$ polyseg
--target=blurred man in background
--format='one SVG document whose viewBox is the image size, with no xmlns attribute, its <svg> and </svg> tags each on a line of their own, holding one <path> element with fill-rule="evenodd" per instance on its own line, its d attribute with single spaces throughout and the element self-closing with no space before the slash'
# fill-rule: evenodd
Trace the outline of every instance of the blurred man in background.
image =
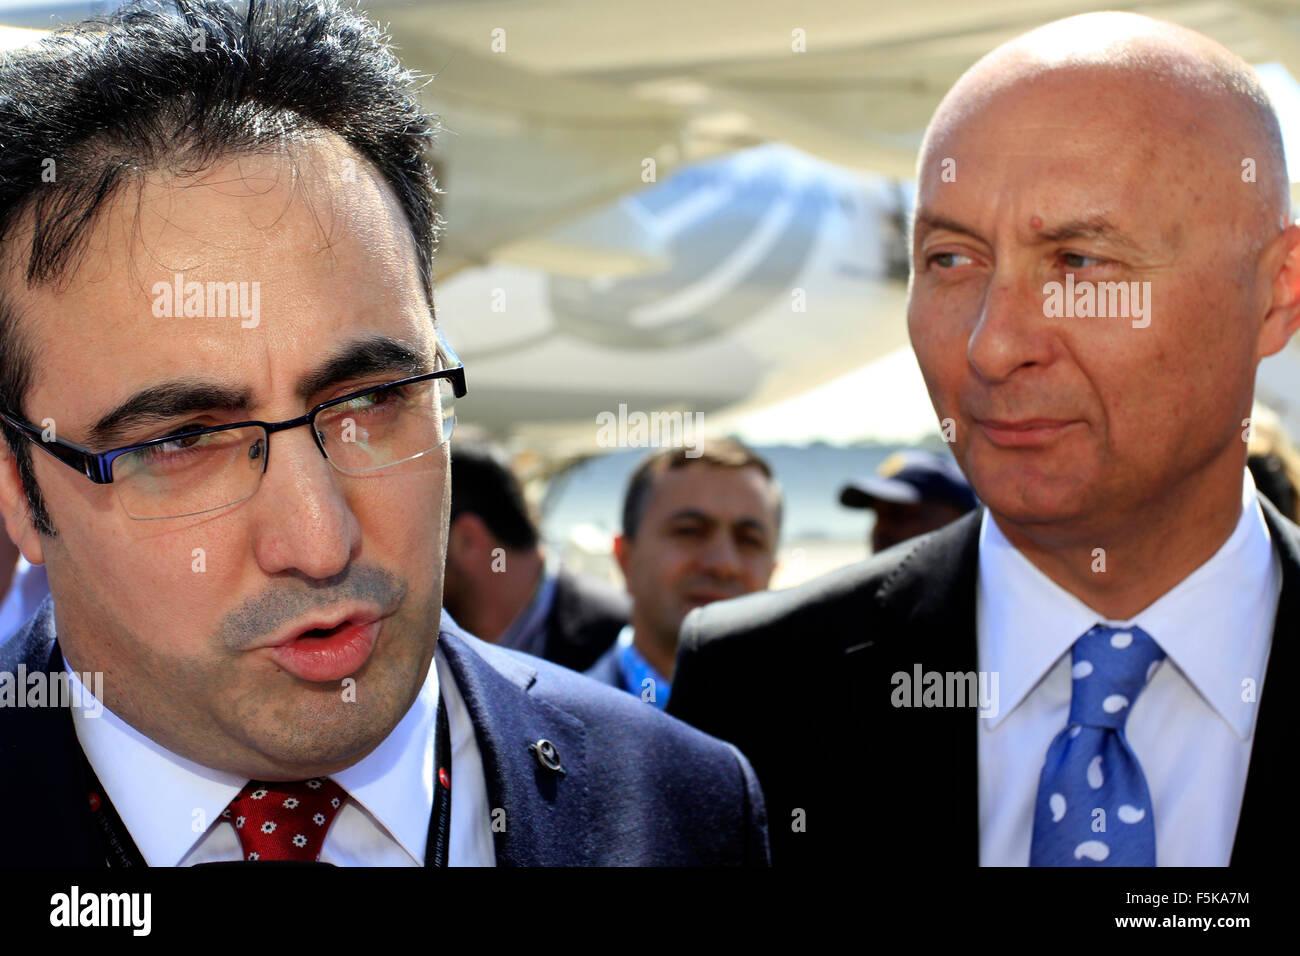
<svg viewBox="0 0 1300 956">
<path fill-rule="evenodd" d="M 847 507 L 874 510 L 875 518 L 870 537 L 871 553 L 878 553 L 901 542 L 939 528 L 976 508 L 977 500 L 964 476 L 951 458 L 922 451 L 902 451 L 889 456 L 877 469 L 877 475 L 855 480 L 844 487 L 840 495 L 840 503 Z"/>
<path fill-rule="evenodd" d="M 451 455 L 452 495 L 443 605 L 461 626 L 488 641 L 529 653 L 577 670 L 586 670 L 611 645 L 630 616 L 630 599 L 613 588 L 567 571 L 545 553 L 518 480 L 503 453 L 487 445 L 455 445 Z"/>
<path fill-rule="evenodd" d="M 615 539 L 615 554 L 633 601 L 632 621 L 587 675 L 632 692 L 662 710 L 669 697 L 681 622 L 689 611 L 709 603 L 766 589 L 774 570 L 782 507 L 781 493 L 767 462 L 737 441 L 717 439 L 696 449 L 669 448 L 649 456 L 632 475 L 624 501 L 622 534 Z"/>
</svg>

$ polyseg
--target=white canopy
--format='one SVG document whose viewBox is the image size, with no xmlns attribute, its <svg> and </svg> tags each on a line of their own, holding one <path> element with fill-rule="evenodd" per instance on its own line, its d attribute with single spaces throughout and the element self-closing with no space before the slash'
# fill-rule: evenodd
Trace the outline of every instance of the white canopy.
<svg viewBox="0 0 1300 956">
<path fill-rule="evenodd" d="M 895 183 L 910 180 L 922 131 L 942 95 L 965 69 L 994 46 L 1041 23 L 1089 10 L 1121 8 L 1150 13 L 1208 34 L 1253 63 L 1275 63 L 1300 76 L 1300 6 L 1289 0 L 1218 0 L 1150 5 L 1038 0 L 927 1 L 905 4 L 892 0 L 545 0 L 372 0 L 363 7 L 392 34 L 405 65 L 434 78 L 421 95 L 445 127 L 435 158 L 444 187 L 447 230 L 437 256 L 439 319 L 467 361 L 471 391 L 463 417 L 492 431 L 592 446 L 595 411 L 629 407 L 697 409 L 724 421 L 812 389 L 906 345 L 898 228 L 908 200 Z M 1260 393 L 1300 435 L 1300 343 L 1261 371 Z M 0 0 L 0 23 L 31 27 L 83 16 L 101 3 Z M 726 162 L 724 156 L 767 143 L 787 144 Z M 818 411 L 812 406 L 787 417 L 795 428 Z M 845 389 L 822 390 L 842 409 Z"/>
</svg>

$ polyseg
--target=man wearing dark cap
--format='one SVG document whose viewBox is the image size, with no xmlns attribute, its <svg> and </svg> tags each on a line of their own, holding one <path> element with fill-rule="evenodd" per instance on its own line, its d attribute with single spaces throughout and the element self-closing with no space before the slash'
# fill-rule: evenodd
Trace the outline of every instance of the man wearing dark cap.
<svg viewBox="0 0 1300 956">
<path fill-rule="evenodd" d="M 877 475 L 855 480 L 842 489 L 839 502 L 846 507 L 874 510 L 876 518 L 870 536 L 872 552 L 878 553 L 899 543 L 937 529 L 955 520 L 976 507 L 977 500 L 959 469 L 950 458 L 923 451 L 905 451 L 892 454 L 877 468 Z"/>
</svg>

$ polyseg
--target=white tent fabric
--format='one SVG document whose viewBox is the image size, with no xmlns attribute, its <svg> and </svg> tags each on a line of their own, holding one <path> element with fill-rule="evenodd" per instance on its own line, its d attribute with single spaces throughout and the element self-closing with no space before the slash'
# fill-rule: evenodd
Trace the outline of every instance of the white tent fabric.
<svg viewBox="0 0 1300 956">
<path fill-rule="evenodd" d="M 880 183 L 911 179 L 921 134 L 941 96 L 968 66 L 999 43 L 1049 20 L 1101 8 L 1145 12 L 1208 34 L 1253 63 L 1276 63 L 1300 77 L 1300 4 L 1287 0 L 1213 0 L 1143 4 L 1062 0 L 926 0 L 904 5 L 892 0 L 545 0 L 363 0 L 362 7 L 392 35 L 405 65 L 433 78 L 421 95 L 445 127 L 434 157 L 444 188 L 447 229 L 437 257 L 440 317 L 473 368 L 466 417 L 496 431 L 592 441 L 591 413 L 620 399 L 638 408 L 692 408 L 718 414 L 752 411 L 834 379 L 904 345 L 903 288 L 889 249 L 900 205 Z M 746 253 L 740 247 L 707 252 L 713 272 L 674 276 L 674 259 L 694 248 L 678 213 L 651 197 L 677 170 L 724 169 L 706 161 L 766 143 L 783 143 L 817 159 L 872 175 L 850 184 L 851 173 L 824 165 L 816 189 L 782 171 L 785 194 L 771 196 L 745 229 L 720 216 L 714 241 L 744 243 L 758 257 L 786 203 L 812 216 L 819 188 L 840 211 L 819 218 L 805 259 L 777 296 L 737 265 Z M 1300 343 L 1261 371 L 1261 397 L 1278 407 L 1292 431 L 1300 435 Z M 72 0 L 0 0 L 0 24 L 38 28 L 112 5 Z M 751 303 L 744 321 L 729 322 L 725 308 L 734 301 Z M 733 189 L 759 188 L 742 166 Z M 808 295 L 803 313 L 789 304 L 795 287 Z M 498 291 L 505 293 L 506 312 L 492 309 Z"/>
</svg>

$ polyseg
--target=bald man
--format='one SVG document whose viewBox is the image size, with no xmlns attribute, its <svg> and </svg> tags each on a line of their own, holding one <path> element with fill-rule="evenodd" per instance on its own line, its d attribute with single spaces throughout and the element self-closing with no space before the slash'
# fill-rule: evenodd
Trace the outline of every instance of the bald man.
<svg viewBox="0 0 1300 956">
<path fill-rule="evenodd" d="M 1285 790 L 1267 778 L 1292 760 L 1281 688 L 1300 626 L 1300 531 L 1257 494 L 1244 463 L 1257 365 L 1284 347 L 1300 321 L 1300 230 L 1290 225 L 1288 182 L 1277 120 L 1251 68 L 1201 35 L 1131 14 L 1093 14 L 1049 24 L 990 53 L 960 79 L 936 110 L 919 156 L 908 327 L 934 406 L 983 508 L 946 528 L 803 587 L 700 608 L 685 621 L 670 712 L 738 745 L 750 757 L 768 796 L 773 864 L 996 865 L 1228 865 L 1269 860 L 1282 847 L 1271 834 L 1291 818 Z M 780 669 L 780 707 L 759 692 Z"/>
</svg>

